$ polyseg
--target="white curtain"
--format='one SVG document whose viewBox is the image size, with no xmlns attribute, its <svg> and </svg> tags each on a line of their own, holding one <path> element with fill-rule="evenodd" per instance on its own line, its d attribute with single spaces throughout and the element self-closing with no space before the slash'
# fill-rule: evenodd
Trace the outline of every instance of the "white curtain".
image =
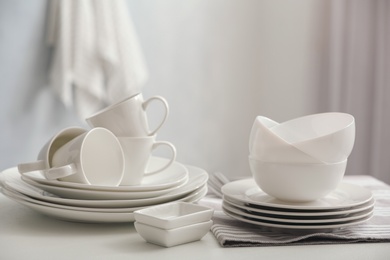
<svg viewBox="0 0 390 260">
<path fill-rule="evenodd" d="M 323 67 L 321 71 L 320 97 L 319 102 L 321 110 L 343 111 L 353 114 L 356 120 L 357 131 L 355 146 L 348 163 L 347 174 L 366 174 L 371 175 L 390 183 L 390 69 L 390 2 L 383 0 L 368 1 L 364 0 L 353 1 L 347 0 L 336 0 L 330 2 L 326 9 L 328 15 L 323 16 L 324 20 L 325 43 L 323 53 Z"/>
</svg>

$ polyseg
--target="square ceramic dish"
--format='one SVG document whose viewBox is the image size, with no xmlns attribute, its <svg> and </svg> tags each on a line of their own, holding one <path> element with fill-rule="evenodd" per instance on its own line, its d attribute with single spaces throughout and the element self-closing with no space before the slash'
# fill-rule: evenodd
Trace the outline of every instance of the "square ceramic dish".
<svg viewBox="0 0 390 260">
<path fill-rule="evenodd" d="M 166 247 L 170 247 L 191 242 L 197 241 L 203 238 L 211 228 L 214 221 L 210 220 L 208 221 L 202 222 L 188 225 L 177 228 L 169 229 L 163 229 L 137 222 L 134 223 L 135 228 L 141 237 L 150 243 L 155 244 Z"/>
<path fill-rule="evenodd" d="M 191 203 L 181 202 L 174 202 L 146 208 L 134 212 L 135 222 L 141 223 L 163 229 L 172 229 L 181 227 L 201 222 L 209 221 L 213 214 L 214 210 L 208 207 Z"/>
</svg>

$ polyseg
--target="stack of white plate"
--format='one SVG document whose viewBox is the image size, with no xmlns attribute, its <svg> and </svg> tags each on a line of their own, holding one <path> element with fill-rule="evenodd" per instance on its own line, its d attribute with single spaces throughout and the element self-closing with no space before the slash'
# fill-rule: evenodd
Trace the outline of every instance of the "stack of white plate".
<svg viewBox="0 0 390 260">
<path fill-rule="evenodd" d="M 246 179 L 228 183 L 222 187 L 223 199 L 223 209 L 226 214 L 241 221 L 269 228 L 274 228 L 289 231 L 309 231 L 313 230 L 330 231 L 348 226 L 355 225 L 365 222 L 372 217 L 374 208 L 374 200 L 371 191 L 356 185 L 346 183 L 342 183 L 335 191 L 323 198 L 315 201 L 300 203 L 296 203 L 278 200 L 268 195 L 259 188 L 253 179 Z"/>
<path fill-rule="evenodd" d="M 206 171 L 197 167 L 181 164 L 175 161 L 168 169 L 152 175 L 145 176 L 140 185 L 111 187 L 105 186 L 97 186 L 45 179 L 38 171 L 20 175 L 16 167 L 5 170 L 1 173 L 2 193 L 8 197 L 43 214 L 69 221 L 103 223 L 130 222 L 134 221 L 133 211 L 151 206 L 174 201 L 196 202 L 206 195 L 208 175 Z M 165 158 L 152 157 L 149 164 L 151 170 L 166 162 Z"/>
</svg>

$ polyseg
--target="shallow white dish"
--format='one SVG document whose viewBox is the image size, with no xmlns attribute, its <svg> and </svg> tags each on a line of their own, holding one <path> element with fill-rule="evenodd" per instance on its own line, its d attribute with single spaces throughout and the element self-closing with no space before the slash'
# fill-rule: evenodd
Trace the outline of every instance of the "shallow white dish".
<svg viewBox="0 0 390 260">
<path fill-rule="evenodd" d="M 367 221 L 372 217 L 372 213 L 368 216 L 360 218 L 355 220 L 332 223 L 326 224 L 327 223 L 313 224 L 308 224 L 288 223 L 284 223 L 273 221 L 260 220 L 248 217 L 242 216 L 233 212 L 232 212 L 225 208 L 222 208 L 224 212 L 231 217 L 244 222 L 256 225 L 265 227 L 278 228 L 284 230 L 304 230 L 312 232 L 327 231 L 331 231 L 335 229 L 343 228 L 348 226 L 357 225 L 363 223 Z"/>
<path fill-rule="evenodd" d="M 223 208 L 231 212 L 243 217 L 247 217 L 262 221 L 271 221 L 284 223 L 289 224 L 314 224 L 318 225 L 345 221 L 353 221 L 368 216 L 372 214 L 374 208 L 372 207 L 368 209 L 357 213 L 347 214 L 347 216 L 337 217 L 330 218 L 330 217 L 325 218 L 319 217 L 312 217 L 306 218 L 308 217 L 303 217 L 289 218 L 285 216 L 275 215 L 270 214 L 265 215 L 261 213 L 252 212 L 248 212 L 244 210 L 238 208 L 233 205 L 225 201 L 223 203 Z"/>
<path fill-rule="evenodd" d="M 373 198 L 366 203 L 357 206 L 339 210 L 321 210 L 315 211 L 317 210 L 305 211 L 293 211 L 288 209 L 278 208 L 274 208 L 258 206 L 253 205 L 251 206 L 244 203 L 240 201 L 235 200 L 225 195 L 224 200 L 229 203 L 233 205 L 238 208 L 251 212 L 256 212 L 266 214 L 280 215 L 294 217 L 307 217 L 311 216 L 315 217 L 316 216 L 327 216 L 331 218 L 335 216 L 339 216 L 339 217 L 354 213 L 363 211 L 373 207 L 375 203 L 375 199 Z"/>
<path fill-rule="evenodd" d="M 147 241 L 147 242 L 155 244 L 166 247 L 170 247 L 191 242 L 197 241 L 204 237 L 210 229 L 213 223 L 211 219 L 210 221 L 202 222 L 198 223 L 177 228 L 169 229 L 163 229 L 136 222 L 134 224 L 135 228 L 141 237 Z"/>
<path fill-rule="evenodd" d="M 0 177 L 1 181 L 9 186 L 16 191 L 35 198 L 39 200 L 65 205 L 87 207 L 101 207 L 105 208 L 112 207 L 138 207 L 154 205 L 181 199 L 188 197 L 195 196 L 207 192 L 206 183 L 207 185 L 208 175 L 206 171 L 198 167 L 186 165 L 189 173 L 189 181 L 183 186 L 159 197 L 141 199 L 123 200 L 92 200 L 72 199 L 57 197 L 54 196 L 49 193 L 35 187 L 31 187 L 20 180 L 20 175 L 18 172 L 7 170 L 1 172 Z"/>
<path fill-rule="evenodd" d="M 214 210 L 208 207 L 184 202 L 173 202 L 142 209 L 134 212 L 135 220 L 136 222 L 145 224 L 159 228 L 164 229 L 171 229 L 193 224 L 201 222 L 209 221 L 213 214 Z"/>
<path fill-rule="evenodd" d="M 245 203 L 250 205 L 265 206 L 273 208 L 303 210 L 339 210 L 357 206 L 366 203 L 372 199 L 372 194 L 369 190 L 359 186 L 343 182 L 332 192 L 325 197 L 314 201 L 297 203 L 285 201 L 282 201 L 268 195 L 259 188 L 253 179 L 245 179 L 243 180 L 234 181 L 224 185 L 221 189 L 223 195 Z"/>
<path fill-rule="evenodd" d="M 78 189 L 86 190 L 127 192 L 146 191 L 153 191 L 162 190 L 178 186 L 182 184 L 188 180 L 188 169 L 182 164 L 178 162 L 174 162 L 171 166 L 164 170 L 155 174 L 145 175 L 140 185 L 130 186 L 119 186 L 115 187 L 109 186 L 103 186 L 91 185 L 76 183 L 54 180 L 48 180 L 42 176 L 39 171 L 24 173 L 22 177 L 26 180 L 30 180 L 39 183 L 43 185 L 60 187 Z M 148 169 L 155 169 L 166 163 L 169 159 L 158 157 L 151 157 L 149 163 Z M 17 168 L 15 168 L 16 172 Z"/>
</svg>

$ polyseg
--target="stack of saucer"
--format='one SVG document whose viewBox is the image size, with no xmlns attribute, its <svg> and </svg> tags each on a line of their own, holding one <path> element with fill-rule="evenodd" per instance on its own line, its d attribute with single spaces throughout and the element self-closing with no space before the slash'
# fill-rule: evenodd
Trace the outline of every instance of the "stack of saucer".
<svg viewBox="0 0 390 260">
<path fill-rule="evenodd" d="M 146 176 L 139 185 L 129 186 L 101 186 L 45 179 L 38 170 L 20 175 L 16 167 L 5 170 L 1 174 L 2 193 L 8 197 L 40 213 L 64 220 L 70 221 L 100 223 L 130 222 L 134 221 L 134 211 L 148 207 L 174 201 L 196 202 L 206 195 L 208 175 L 203 169 L 188 165 L 184 165 L 175 161 L 169 168 L 151 176 Z M 159 157 L 151 157 L 149 168 L 158 167 L 162 164 L 166 163 L 167 159 Z"/>
</svg>

